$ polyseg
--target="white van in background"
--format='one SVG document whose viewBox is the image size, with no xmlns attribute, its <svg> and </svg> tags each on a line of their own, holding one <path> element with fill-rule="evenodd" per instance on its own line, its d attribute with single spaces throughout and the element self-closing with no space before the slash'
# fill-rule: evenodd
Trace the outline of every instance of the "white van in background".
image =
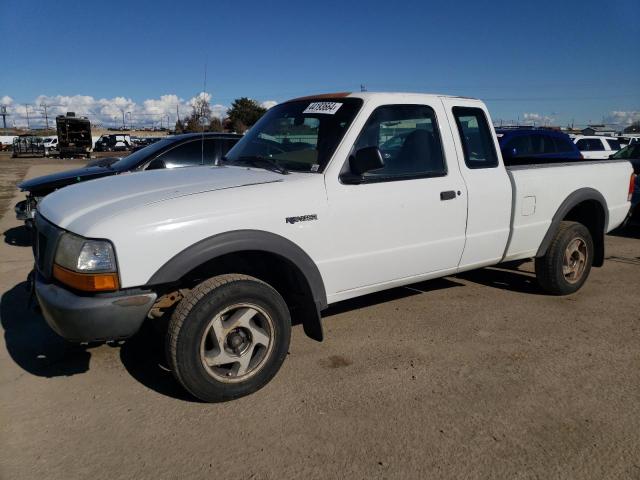
<svg viewBox="0 0 640 480">
<path fill-rule="evenodd" d="M 52 152 L 58 153 L 58 137 L 56 136 L 50 136 L 43 139 L 43 143 L 45 151 L 45 157 L 50 156 Z"/>
</svg>

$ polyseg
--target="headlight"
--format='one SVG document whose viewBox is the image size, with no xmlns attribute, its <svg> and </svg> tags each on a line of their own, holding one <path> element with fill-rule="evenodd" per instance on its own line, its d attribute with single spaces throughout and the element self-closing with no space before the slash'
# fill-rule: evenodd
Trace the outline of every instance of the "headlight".
<svg viewBox="0 0 640 480">
<path fill-rule="evenodd" d="M 110 242 L 101 240 L 90 240 L 68 233 L 64 233 L 60 239 L 55 256 L 55 263 L 65 268 L 82 273 L 93 272 L 115 272 L 116 268 L 115 257 Z"/>
<path fill-rule="evenodd" d="M 111 243 L 103 240 L 92 240 L 68 233 L 64 233 L 59 241 L 55 256 L 53 274 L 56 279 L 76 289 L 87 291 L 95 291 L 116 290 L 118 286 L 118 280 L 115 256 Z"/>
</svg>

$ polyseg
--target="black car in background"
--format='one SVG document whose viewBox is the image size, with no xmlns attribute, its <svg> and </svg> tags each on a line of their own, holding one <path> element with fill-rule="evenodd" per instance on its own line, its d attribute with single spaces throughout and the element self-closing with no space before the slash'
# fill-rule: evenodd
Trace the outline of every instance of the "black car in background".
<svg viewBox="0 0 640 480">
<path fill-rule="evenodd" d="M 163 137 L 132 137 L 131 138 L 133 146 L 132 151 L 136 151 L 152 144 L 163 139 Z"/>
<path fill-rule="evenodd" d="M 80 182 L 127 172 L 166 168 L 175 168 L 208 165 L 215 165 L 238 141 L 243 136 L 237 134 L 217 133 L 195 133 L 167 137 L 122 158 L 103 158 L 92 161 L 85 167 L 30 179 L 19 184 L 18 188 L 27 193 L 27 198 L 15 205 L 16 216 L 20 220 L 24 220 L 29 227 L 34 216 L 38 202 L 45 196 L 58 189 Z"/>
<path fill-rule="evenodd" d="M 129 151 L 133 148 L 132 140 L 129 134 L 110 134 L 108 135 L 102 135 L 95 143 L 93 150 L 96 152 Z"/>
</svg>

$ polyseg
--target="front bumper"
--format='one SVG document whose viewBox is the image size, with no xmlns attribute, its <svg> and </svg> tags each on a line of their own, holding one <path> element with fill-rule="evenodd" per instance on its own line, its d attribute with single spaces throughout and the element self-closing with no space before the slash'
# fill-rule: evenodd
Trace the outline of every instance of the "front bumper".
<svg viewBox="0 0 640 480">
<path fill-rule="evenodd" d="M 84 342 L 88 341 L 120 339 L 130 337 L 138 331 L 157 298 L 157 294 L 153 292 L 123 293 L 105 294 L 89 296 L 81 296 L 53 283 L 46 283 L 39 274 L 36 279 L 35 288 L 36 294 L 44 317 L 49 326 L 58 334 L 67 340 Z"/>
</svg>

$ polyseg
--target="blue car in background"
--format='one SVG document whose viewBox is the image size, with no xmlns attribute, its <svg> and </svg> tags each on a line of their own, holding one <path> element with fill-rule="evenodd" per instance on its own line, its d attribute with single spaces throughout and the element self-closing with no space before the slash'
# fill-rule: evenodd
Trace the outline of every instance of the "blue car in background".
<svg viewBox="0 0 640 480">
<path fill-rule="evenodd" d="M 496 129 L 502 154 L 506 165 L 530 164 L 532 160 L 538 159 L 543 162 L 583 160 L 583 155 L 568 135 L 560 131 L 540 128 L 510 128 L 508 129 Z"/>
</svg>

